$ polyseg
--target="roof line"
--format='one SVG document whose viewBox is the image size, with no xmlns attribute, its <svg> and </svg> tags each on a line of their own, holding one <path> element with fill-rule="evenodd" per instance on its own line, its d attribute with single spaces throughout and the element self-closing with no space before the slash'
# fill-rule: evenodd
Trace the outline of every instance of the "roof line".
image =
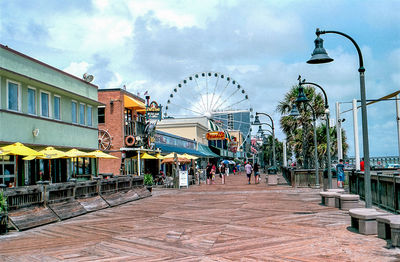
<svg viewBox="0 0 400 262">
<path fill-rule="evenodd" d="M 30 60 L 34 62 L 42 65 L 48 68 L 58 72 L 67 76 L 75 79 L 92 86 L 96 88 L 98 88 L 99 87 L 86 81 L 80 78 L 68 73 L 64 71 L 49 65 L 41 61 L 31 57 L 27 55 L 10 48 L 8 46 L 1 44 L 0 43 L 0 48 L 4 49 L 13 53 L 17 55 Z"/>
</svg>

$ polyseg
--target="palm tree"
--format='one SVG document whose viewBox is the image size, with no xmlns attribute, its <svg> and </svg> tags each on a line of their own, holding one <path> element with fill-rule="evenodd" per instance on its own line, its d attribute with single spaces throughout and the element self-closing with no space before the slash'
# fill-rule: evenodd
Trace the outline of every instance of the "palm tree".
<svg viewBox="0 0 400 262">
<path fill-rule="evenodd" d="M 312 117 L 312 111 L 304 105 L 297 104 L 300 114 L 300 116 L 296 118 L 287 115 L 290 113 L 293 104 L 297 98 L 298 94 L 298 86 L 293 86 L 285 96 L 283 100 L 278 103 L 277 111 L 281 113 L 280 123 L 284 133 L 286 134 L 289 147 L 294 151 L 297 161 L 303 166 L 308 167 L 308 159 L 312 158 L 314 149 L 313 146 Z M 310 86 L 307 86 L 303 88 L 305 94 L 309 100 L 309 104 L 311 105 L 316 113 L 317 118 L 321 117 L 325 111 L 323 98 L 320 93 L 316 93 L 314 87 Z"/>
</svg>

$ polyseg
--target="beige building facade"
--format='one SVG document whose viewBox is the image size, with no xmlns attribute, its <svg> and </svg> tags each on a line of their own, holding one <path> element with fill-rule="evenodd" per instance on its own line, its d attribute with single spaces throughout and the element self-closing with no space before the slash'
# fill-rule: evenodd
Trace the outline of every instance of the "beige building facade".
<svg viewBox="0 0 400 262">
<path fill-rule="evenodd" d="M 207 146 L 208 142 L 206 138 L 206 134 L 208 131 L 208 121 L 207 117 L 194 117 L 192 118 L 171 118 L 163 119 L 157 123 L 156 128 L 157 130 L 172 134 L 196 141 Z"/>
</svg>

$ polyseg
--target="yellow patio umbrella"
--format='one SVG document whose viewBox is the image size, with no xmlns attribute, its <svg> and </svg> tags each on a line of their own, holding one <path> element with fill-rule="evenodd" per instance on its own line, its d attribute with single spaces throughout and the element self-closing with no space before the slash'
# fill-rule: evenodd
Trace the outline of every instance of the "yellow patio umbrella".
<svg viewBox="0 0 400 262">
<path fill-rule="evenodd" d="M 140 159 L 158 159 L 157 157 L 150 155 L 146 153 L 143 153 L 140 155 Z M 137 159 L 137 156 L 133 157 L 133 158 Z"/>
<path fill-rule="evenodd" d="M 198 158 L 198 157 L 191 155 L 190 155 L 186 153 L 184 153 L 183 156 L 188 159 L 193 160 L 199 159 Z"/>
<path fill-rule="evenodd" d="M 36 158 L 39 159 L 54 159 L 61 158 L 65 156 L 65 152 L 58 150 L 53 147 L 48 147 L 38 152 L 43 154 L 43 156 L 39 156 L 31 155 L 24 157 L 23 160 L 31 160 Z"/>
<path fill-rule="evenodd" d="M 18 142 L 16 143 L 2 147 L 0 149 L 3 152 L 2 155 L 11 155 L 30 156 L 30 155 L 37 156 L 44 156 L 43 154 L 26 146 L 21 143 Z"/>
<path fill-rule="evenodd" d="M 86 157 L 93 158 L 111 159 L 118 159 L 118 157 L 113 156 L 103 152 L 104 151 L 96 150 L 95 151 L 86 153 Z M 96 177 L 98 174 L 98 165 L 99 165 L 98 161 L 96 161 Z"/>
<path fill-rule="evenodd" d="M 173 152 L 169 154 L 167 154 L 167 155 L 162 157 L 162 159 L 173 158 L 174 158 L 174 154 L 176 153 Z M 186 157 L 180 154 L 177 154 L 177 157 L 180 158 L 184 158 Z"/>
<path fill-rule="evenodd" d="M 86 153 L 86 157 L 95 158 L 112 159 L 118 159 L 118 157 L 113 156 L 103 152 L 99 150 L 97 150 L 92 152 Z"/>
<path fill-rule="evenodd" d="M 163 164 L 168 163 L 172 164 L 176 162 L 175 161 L 174 158 L 164 158 L 161 163 Z M 179 163 L 189 163 L 192 161 L 188 159 L 183 157 L 182 158 L 180 157 L 177 159 Z"/>
<path fill-rule="evenodd" d="M 65 156 L 62 158 L 77 158 L 76 161 L 77 162 L 79 157 L 88 157 L 86 153 L 77 149 L 74 148 L 70 150 L 66 152 L 65 151 Z M 76 171 L 78 172 L 78 166 L 74 165 L 73 165 L 73 172 Z M 76 167 L 76 170 L 74 170 L 75 169 Z"/>
<path fill-rule="evenodd" d="M 65 155 L 64 158 L 68 158 L 83 157 L 88 157 L 86 153 L 77 149 L 74 148 L 66 152 L 65 151 Z"/>
<path fill-rule="evenodd" d="M 159 153 L 158 153 L 154 156 L 158 159 L 163 159 L 163 156 Z"/>
</svg>

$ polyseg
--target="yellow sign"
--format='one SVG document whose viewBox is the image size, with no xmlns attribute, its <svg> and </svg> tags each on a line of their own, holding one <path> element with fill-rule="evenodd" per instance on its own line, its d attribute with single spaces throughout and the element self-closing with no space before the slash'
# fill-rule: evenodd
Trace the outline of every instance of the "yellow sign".
<svg viewBox="0 0 400 262">
<path fill-rule="evenodd" d="M 224 140 L 225 138 L 225 133 L 220 131 L 218 132 L 208 132 L 206 135 L 206 139 L 209 140 Z"/>
</svg>

